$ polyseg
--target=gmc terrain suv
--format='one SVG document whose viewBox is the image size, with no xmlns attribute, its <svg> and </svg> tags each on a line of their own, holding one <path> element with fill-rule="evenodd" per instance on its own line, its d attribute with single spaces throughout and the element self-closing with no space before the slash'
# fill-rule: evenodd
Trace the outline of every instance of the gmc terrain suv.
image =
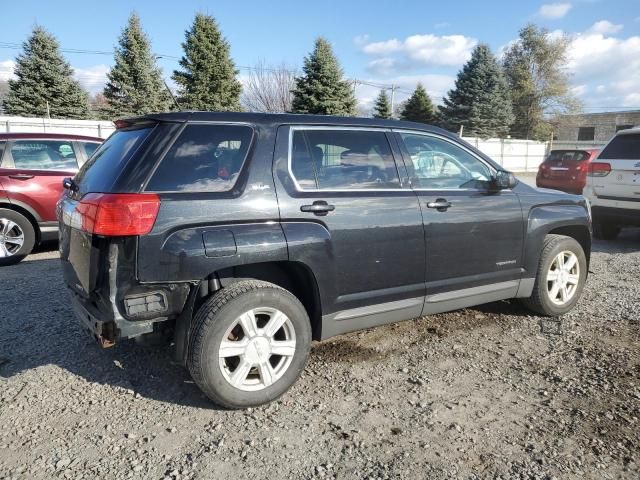
<svg viewBox="0 0 640 480">
<path fill-rule="evenodd" d="M 575 307 L 587 277 L 591 240 L 590 213 L 583 197 L 531 188 L 468 144 L 446 131 L 420 124 L 388 120 L 292 115 L 188 112 L 160 114 L 117 122 L 118 128 L 73 179 L 65 179 L 66 193 L 59 202 L 60 248 L 65 278 L 79 319 L 104 347 L 122 339 L 172 332 L 177 359 L 187 366 L 196 383 L 214 402 L 230 408 L 254 406 L 276 399 L 294 383 L 303 369 L 312 340 L 321 340 L 346 332 L 504 299 L 521 298 L 525 305 L 542 315 L 560 315 Z"/>
<path fill-rule="evenodd" d="M 619 131 L 591 164 L 588 172 L 586 185 L 583 192 L 592 207 L 594 233 L 595 237 L 611 240 L 617 237 L 622 227 L 629 226 L 640 226 L 640 128 L 634 128 Z"/>
<path fill-rule="evenodd" d="M 5 133 L 0 135 L 0 266 L 18 263 L 41 241 L 56 239 L 58 235 L 55 206 L 63 191 L 62 179 L 74 174 L 100 144 L 103 139 L 76 135 L 54 134 Z"/>
</svg>

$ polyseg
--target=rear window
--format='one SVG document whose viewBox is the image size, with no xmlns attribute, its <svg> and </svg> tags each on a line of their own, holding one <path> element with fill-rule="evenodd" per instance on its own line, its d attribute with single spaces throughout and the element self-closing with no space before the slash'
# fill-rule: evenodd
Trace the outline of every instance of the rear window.
<svg viewBox="0 0 640 480">
<path fill-rule="evenodd" d="M 232 125 L 192 124 L 186 126 L 161 162 L 148 183 L 145 191 L 164 192 L 225 192 L 231 190 L 236 182 L 248 151 L 252 136 L 252 129 L 246 126 Z"/>
<path fill-rule="evenodd" d="M 589 158 L 589 153 L 585 151 L 573 150 L 552 150 L 546 160 L 555 161 L 566 161 L 568 162 L 573 161 L 578 162 L 583 161 Z"/>
<path fill-rule="evenodd" d="M 624 134 L 614 137 L 612 140 L 603 150 L 600 154 L 598 158 L 612 160 L 618 159 L 623 160 L 640 160 L 640 134 Z"/>
<path fill-rule="evenodd" d="M 152 126 L 143 128 L 118 130 L 107 139 L 94 153 L 88 161 L 84 164 L 75 178 L 82 192 L 108 192 L 110 188 L 128 161 L 152 130 Z"/>
</svg>

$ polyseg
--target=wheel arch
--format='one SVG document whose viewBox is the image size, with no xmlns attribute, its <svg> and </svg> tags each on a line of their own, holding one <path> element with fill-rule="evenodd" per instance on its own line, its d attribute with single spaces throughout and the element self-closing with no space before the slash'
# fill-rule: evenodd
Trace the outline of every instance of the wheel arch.
<svg viewBox="0 0 640 480">
<path fill-rule="evenodd" d="M 529 211 L 524 249 L 524 260 L 523 264 L 526 272 L 532 274 L 536 272 L 546 235 L 553 234 L 564 235 L 575 239 L 582 246 L 589 265 L 591 249 L 591 226 L 587 211 L 582 205 L 572 204 L 553 204 L 537 206 Z"/>
<path fill-rule="evenodd" d="M 211 277 L 218 280 L 220 289 L 240 281 L 250 279 L 260 280 L 272 283 L 285 289 L 298 298 L 307 311 L 311 323 L 313 340 L 318 340 L 321 335 L 321 326 L 322 308 L 317 280 L 311 269 L 300 261 L 273 261 L 241 265 L 218 270 L 208 277 L 208 281 Z M 208 287 L 211 282 L 207 281 Z"/>
<path fill-rule="evenodd" d="M 552 234 L 561 235 L 573 238 L 575 240 L 580 244 L 585 254 L 587 262 L 587 269 L 590 263 L 591 243 L 591 234 L 587 226 L 581 225 L 568 225 L 566 226 L 558 227 L 550 230 L 547 234 Z"/>
</svg>

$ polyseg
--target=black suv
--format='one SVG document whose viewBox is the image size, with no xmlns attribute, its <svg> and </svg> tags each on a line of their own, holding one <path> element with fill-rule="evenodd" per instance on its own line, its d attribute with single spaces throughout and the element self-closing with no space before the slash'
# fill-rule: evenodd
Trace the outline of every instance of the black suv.
<svg viewBox="0 0 640 480">
<path fill-rule="evenodd" d="M 434 127 L 402 121 L 297 115 L 187 112 L 159 114 L 117 122 L 119 128 L 96 152 L 73 179 L 65 179 L 66 192 L 58 206 L 62 265 L 78 317 L 103 346 L 113 345 L 116 340 L 172 332 L 177 358 L 186 365 L 197 384 L 213 401 L 230 408 L 252 406 L 275 400 L 293 384 L 303 369 L 312 340 L 322 340 L 345 332 L 504 299 L 521 298 L 526 306 L 543 315 L 561 315 L 576 305 L 586 280 L 591 243 L 590 209 L 582 196 L 537 190 L 520 182 L 485 155 L 452 134 Z"/>
</svg>

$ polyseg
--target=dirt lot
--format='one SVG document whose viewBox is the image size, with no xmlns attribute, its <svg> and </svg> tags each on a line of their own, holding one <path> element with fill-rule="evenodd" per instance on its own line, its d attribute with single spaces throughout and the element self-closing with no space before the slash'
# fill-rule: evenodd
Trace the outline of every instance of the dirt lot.
<svg viewBox="0 0 640 480">
<path fill-rule="evenodd" d="M 0 333 L 0 478 L 199 478 L 431 478 L 541 478 L 639 478 L 640 465 L 640 230 L 627 230 L 617 242 L 596 242 L 590 277 L 580 306 L 558 324 L 531 316 L 516 303 L 502 302 L 347 335 L 315 345 L 304 376 L 278 403 L 250 411 L 220 411 L 206 401 L 182 368 L 170 364 L 170 351 L 124 343 L 103 352 L 83 334 L 72 315 L 61 279 L 56 252 L 40 252 L 21 264 L 0 270 L 2 326 Z"/>
</svg>

